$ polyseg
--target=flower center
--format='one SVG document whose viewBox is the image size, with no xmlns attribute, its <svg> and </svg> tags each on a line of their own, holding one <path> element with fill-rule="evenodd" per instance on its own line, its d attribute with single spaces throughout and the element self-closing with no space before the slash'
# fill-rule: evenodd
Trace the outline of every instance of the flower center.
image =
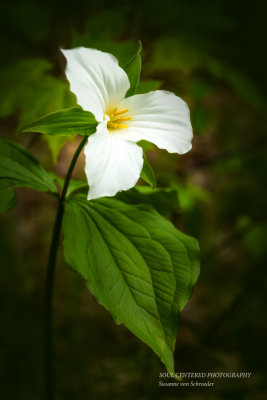
<svg viewBox="0 0 267 400">
<path fill-rule="evenodd" d="M 125 121 L 131 120 L 132 118 L 133 117 L 125 116 L 123 115 L 129 111 L 129 109 L 125 109 L 120 111 L 118 111 L 116 107 L 109 115 L 109 119 L 110 118 L 107 124 L 107 127 L 111 129 L 126 128 L 129 126 L 125 125 Z"/>
</svg>

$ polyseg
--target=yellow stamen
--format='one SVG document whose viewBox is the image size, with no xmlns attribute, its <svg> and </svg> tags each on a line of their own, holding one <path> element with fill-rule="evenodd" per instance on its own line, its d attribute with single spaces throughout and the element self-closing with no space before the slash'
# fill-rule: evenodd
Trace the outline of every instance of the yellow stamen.
<svg viewBox="0 0 267 400">
<path fill-rule="evenodd" d="M 117 112 L 117 108 L 115 108 L 115 109 L 112 114 L 112 115 L 116 116 L 127 112 L 130 110 L 128 109 L 122 110 Z"/>
<path fill-rule="evenodd" d="M 113 128 L 128 128 L 128 126 L 121 124 L 116 123 L 109 121 L 108 123 L 108 127 Z"/>
<path fill-rule="evenodd" d="M 109 114 L 110 117 L 114 116 L 117 110 L 117 108 L 116 108 L 112 111 L 113 112 Z"/>
<path fill-rule="evenodd" d="M 120 117 L 113 120 L 118 121 L 123 121 L 130 120 L 133 118 L 131 117 Z"/>
<path fill-rule="evenodd" d="M 121 123 L 121 122 L 130 120 L 133 118 L 131 117 L 126 117 L 120 116 L 123 114 L 129 111 L 129 109 L 126 109 L 119 111 L 118 112 L 116 107 L 110 114 L 109 112 L 109 118 L 110 118 L 108 122 L 107 127 L 111 129 L 124 128 L 128 128 L 128 126 Z"/>
</svg>

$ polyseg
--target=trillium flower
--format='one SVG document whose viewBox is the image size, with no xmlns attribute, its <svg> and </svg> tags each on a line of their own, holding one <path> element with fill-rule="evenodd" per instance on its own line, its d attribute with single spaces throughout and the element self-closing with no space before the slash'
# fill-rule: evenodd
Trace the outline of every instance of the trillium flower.
<svg viewBox="0 0 267 400">
<path fill-rule="evenodd" d="M 191 149 L 192 131 L 188 106 L 183 100 L 172 93 L 167 91 L 158 90 L 143 94 L 139 94 L 129 97 L 125 97 L 130 85 L 126 72 L 118 64 L 118 60 L 112 55 L 98 50 L 81 47 L 62 51 L 67 60 L 66 76 L 70 84 L 71 91 L 76 95 L 78 103 L 83 109 L 92 112 L 99 123 L 96 132 L 90 136 L 84 150 L 86 158 L 85 171 L 89 186 L 88 200 L 105 196 L 114 196 L 117 192 L 130 189 L 138 182 L 143 165 L 143 149 L 136 143 L 143 140 L 154 143 L 158 148 L 166 150 L 170 153 L 184 154 Z"/>
</svg>

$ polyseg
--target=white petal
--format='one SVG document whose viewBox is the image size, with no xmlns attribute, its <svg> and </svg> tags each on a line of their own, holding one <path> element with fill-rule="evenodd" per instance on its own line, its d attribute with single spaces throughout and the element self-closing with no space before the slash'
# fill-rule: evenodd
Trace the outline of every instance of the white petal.
<svg viewBox="0 0 267 400">
<path fill-rule="evenodd" d="M 61 50 L 67 60 L 66 75 L 69 82 L 71 91 L 76 95 L 78 103 L 84 109 L 93 113 L 99 122 L 103 121 L 105 111 L 111 107 L 115 108 L 120 100 L 124 98 L 126 93 L 130 86 L 129 79 L 123 69 L 118 65 L 118 61 L 115 57 L 108 53 L 102 52 L 98 50 L 80 47 L 69 50 Z"/>
<path fill-rule="evenodd" d="M 141 140 L 150 141 L 162 149 L 166 149 L 169 153 L 176 153 L 183 154 L 189 151 L 192 147 L 191 142 L 193 135 L 188 106 L 182 99 L 170 92 L 164 91 L 153 91 L 146 94 L 135 95 L 126 99 L 122 100 L 119 106 L 120 108 L 130 110 L 123 116 L 127 117 L 129 116 L 133 118 L 127 122 L 128 129 L 116 130 L 115 135 L 122 137 L 126 140 L 137 142 Z"/>
<path fill-rule="evenodd" d="M 96 133 L 90 136 L 86 145 L 84 151 L 86 157 L 85 170 L 89 186 L 88 200 L 106 196 L 114 196 L 118 191 L 127 190 L 134 186 L 140 176 L 143 164 L 142 149 L 135 143 L 129 141 L 125 141 L 115 135 L 109 133 L 107 129 L 107 123 L 106 121 L 99 124 Z"/>
</svg>

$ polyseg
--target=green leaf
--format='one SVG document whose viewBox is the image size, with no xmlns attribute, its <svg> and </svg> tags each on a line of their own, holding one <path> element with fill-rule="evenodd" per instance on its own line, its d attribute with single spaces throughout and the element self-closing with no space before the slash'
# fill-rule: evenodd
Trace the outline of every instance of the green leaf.
<svg viewBox="0 0 267 400">
<path fill-rule="evenodd" d="M 1 180 L 0 188 L 23 187 L 34 189 L 41 192 L 58 193 L 57 188 L 55 183 L 37 160 L 25 149 L 19 145 L 6 139 L 0 138 L 0 182 Z"/>
<path fill-rule="evenodd" d="M 74 180 L 70 179 L 67 191 L 66 196 L 67 197 L 75 195 L 86 195 L 85 198 L 87 198 L 88 190 L 88 183 L 84 181 L 76 180 Z M 65 179 L 56 175 L 55 173 L 49 172 L 49 174 L 54 181 L 58 183 L 57 184 L 63 188 L 64 183 Z"/>
<path fill-rule="evenodd" d="M 143 148 L 143 150 L 144 152 L 151 151 L 155 150 L 156 146 L 152 143 L 145 140 L 142 140 L 138 142 L 138 145 Z"/>
<path fill-rule="evenodd" d="M 179 313 L 187 302 L 192 292 L 192 286 L 196 281 L 199 271 L 199 251 L 197 241 L 175 229 L 173 225 L 162 217 L 152 208 L 148 206 L 132 206 L 113 199 L 103 199 L 95 201 L 89 201 L 74 197 L 67 200 L 63 225 L 64 239 L 64 252 L 67 263 L 85 279 L 88 287 L 100 304 L 110 311 L 115 321 L 121 321 L 132 332 L 152 348 L 166 366 L 169 373 L 174 371 L 173 353 L 177 334 Z"/>
<path fill-rule="evenodd" d="M 147 159 L 143 153 L 144 164 L 143 162 L 143 168 L 141 172 L 140 177 L 146 182 L 153 188 L 156 187 L 156 183 L 157 184 L 155 175 L 153 169 Z"/>
<path fill-rule="evenodd" d="M 139 81 L 138 86 L 135 92 L 135 94 L 142 94 L 157 90 L 162 86 L 163 82 L 159 80 L 147 80 L 143 81 Z"/>
<path fill-rule="evenodd" d="M 15 206 L 17 201 L 17 199 L 16 194 L 14 190 L 10 188 L 11 189 L 3 190 L 0 189 L 0 213 L 3 213 L 9 210 Z"/>
<path fill-rule="evenodd" d="M 140 41 L 138 41 L 138 48 L 136 53 L 132 58 L 124 67 L 124 69 L 128 76 L 130 83 L 130 87 L 126 94 L 126 97 L 132 96 L 134 94 L 139 82 L 140 73 L 141 67 L 141 58 L 140 54 L 142 49 L 142 45 Z"/>
<path fill-rule="evenodd" d="M 76 108 L 65 109 L 49 114 L 45 116 L 33 123 L 28 125 L 23 128 L 23 132 L 37 132 L 51 135 L 56 136 L 74 136 L 79 134 L 82 135 L 90 135 L 96 131 L 97 123 L 93 114 L 84 110 L 80 108 L 76 107 Z"/>
<path fill-rule="evenodd" d="M 179 207 L 178 194 L 177 189 L 163 188 L 151 189 L 150 187 L 144 186 L 137 186 L 129 190 L 120 192 L 116 195 L 116 199 L 124 202 L 125 203 L 134 205 L 137 204 L 146 204 L 150 205 L 156 209 L 160 214 L 167 215 L 173 213 Z"/>
<path fill-rule="evenodd" d="M 71 180 L 70 180 L 67 192 L 67 197 L 75 195 L 82 195 L 86 197 L 87 199 L 88 189 L 89 191 L 88 183 L 83 181 Z"/>
</svg>

